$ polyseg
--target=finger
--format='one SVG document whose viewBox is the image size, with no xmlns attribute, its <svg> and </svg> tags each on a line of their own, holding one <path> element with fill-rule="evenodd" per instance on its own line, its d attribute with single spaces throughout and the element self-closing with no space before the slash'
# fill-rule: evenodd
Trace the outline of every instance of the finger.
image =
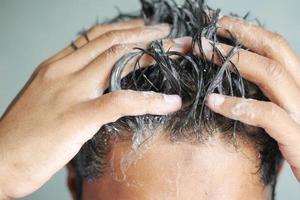
<svg viewBox="0 0 300 200">
<path fill-rule="evenodd" d="M 93 27 L 87 32 L 86 36 L 83 36 L 79 38 L 74 42 L 77 48 L 79 48 L 83 46 L 89 41 L 91 41 L 104 34 L 111 31 L 123 30 L 141 27 L 144 27 L 144 21 L 141 19 L 132 19 L 134 20 L 130 20 L 121 22 L 117 22 L 109 24 L 100 24 Z M 88 41 L 87 40 L 88 37 Z"/>
<path fill-rule="evenodd" d="M 141 28 L 137 28 L 122 30 L 108 32 L 89 43 L 80 49 L 69 55 L 63 59 L 53 64 L 58 68 L 57 71 L 64 72 L 64 71 L 68 73 L 77 71 L 83 68 L 92 61 L 99 55 L 111 47 L 118 44 L 125 44 L 143 42 L 148 42 L 166 37 L 169 33 L 170 29 L 169 25 L 162 24 L 162 25 L 149 26 Z M 64 67 L 68 65 L 70 67 Z M 59 66 L 64 66 L 60 68 Z"/>
<path fill-rule="evenodd" d="M 259 101 L 251 99 L 247 99 L 232 97 L 216 94 L 212 94 L 208 96 L 206 104 L 213 111 L 222 115 L 229 118 L 240 121 L 246 124 L 258 127 L 264 128 L 268 134 L 281 144 L 287 146 L 287 145 L 294 146 L 300 144 L 300 133 L 299 135 L 300 125 L 295 121 L 294 121 L 290 115 L 274 103 L 270 102 Z"/>
<path fill-rule="evenodd" d="M 181 108 L 181 98 L 177 95 L 167 95 L 151 92 L 141 92 L 129 90 L 120 90 L 115 92 L 109 93 L 91 101 L 85 103 L 82 108 L 83 112 L 89 116 L 89 123 L 95 123 L 97 126 L 113 122 L 122 117 L 127 116 L 134 116 L 147 114 L 158 115 L 166 115 L 176 111 Z"/>
<path fill-rule="evenodd" d="M 291 166 L 292 170 L 296 177 L 299 183 L 300 181 L 300 168 L 297 168 L 292 166 L 292 168 Z"/>
<path fill-rule="evenodd" d="M 149 42 L 132 44 L 120 45 L 116 45 L 106 51 L 98 57 L 91 63 L 85 68 L 77 74 L 79 80 L 84 80 L 86 88 L 89 81 L 92 88 L 99 87 L 105 90 L 108 86 L 109 81 L 111 72 L 114 65 L 122 56 L 129 53 L 134 51 L 133 49 L 137 47 L 145 49 L 149 46 Z M 183 53 L 187 53 L 191 49 L 191 45 L 192 37 L 184 37 L 182 38 L 178 38 L 173 40 L 171 39 L 167 39 L 163 40 L 163 48 L 167 51 L 175 51 Z M 148 55 L 143 55 L 139 61 L 140 67 L 145 67 L 155 63 L 155 61 L 152 57 Z M 122 78 L 128 74 L 133 70 L 138 57 L 134 58 L 126 66 L 122 74 Z M 79 81 L 77 82 L 83 82 Z"/>
<path fill-rule="evenodd" d="M 240 49 L 237 54 L 234 55 L 231 60 L 232 62 L 237 68 L 242 77 L 254 83 L 260 87 L 260 88 L 268 98 L 286 110 L 291 113 L 295 112 L 300 114 L 300 95 L 299 97 L 300 90 L 294 79 L 290 75 L 279 63 L 270 59 L 248 51 L 246 50 Z M 202 39 L 202 42 L 206 57 L 211 60 L 213 52 L 211 44 L 209 40 Z M 221 43 L 216 46 L 225 56 L 229 54 L 233 47 Z M 217 58 L 215 63 L 220 64 L 220 59 Z"/>
<path fill-rule="evenodd" d="M 279 144 L 279 148 L 282 153 L 283 157 L 288 161 L 291 166 L 291 168 L 293 172 L 297 178 L 300 183 L 300 148 L 299 144 L 296 146 L 289 145 L 285 145 Z"/>
<path fill-rule="evenodd" d="M 246 124 L 259 127 L 264 128 L 267 133 L 279 143 L 279 147 L 284 157 L 292 167 L 294 173 L 300 181 L 299 171 L 300 167 L 300 150 L 299 146 L 300 142 L 300 136 L 299 132 L 300 128 L 300 123 L 298 123 L 289 115 L 282 109 L 275 104 L 270 102 L 257 101 L 252 99 L 246 99 L 234 97 L 230 97 L 217 94 L 211 94 L 208 98 L 206 104 L 211 109 L 215 112 L 232 119 L 240 121 Z"/>
<path fill-rule="evenodd" d="M 290 74 L 298 83 L 300 86 L 300 81 L 298 77 L 300 77 L 300 68 L 299 70 L 300 61 L 297 55 L 289 45 L 287 41 L 283 37 L 278 34 L 264 29 L 248 22 L 244 20 L 240 19 L 234 17 L 224 16 L 218 22 L 222 28 L 218 30 L 218 34 L 225 37 L 229 37 L 228 31 L 235 37 L 236 37 L 240 40 L 242 44 L 251 50 L 261 55 L 275 60 L 285 67 Z"/>
<path fill-rule="evenodd" d="M 109 24 L 99 24 L 95 26 L 94 26 L 83 35 L 76 39 L 73 43 L 62 50 L 42 63 L 41 65 L 45 65 L 58 60 L 72 53 L 76 50 L 73 45 L 75 45 L 78 50 L 80 48 L 89 42 L 92 41 L 101 35 L 106 33 L 107 32 L 117 30 L 121 30 L 139 27 L 143 27 L 145 22 L 141 19 L 132 19 L 134 20 L 130 20 L 121 22 L 117 22 Z"/>
</svg>

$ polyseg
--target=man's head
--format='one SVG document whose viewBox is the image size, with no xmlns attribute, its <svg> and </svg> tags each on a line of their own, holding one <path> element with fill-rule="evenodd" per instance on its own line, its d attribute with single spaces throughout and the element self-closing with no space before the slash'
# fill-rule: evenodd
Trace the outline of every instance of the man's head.
<svg viewBox="0 0 300 200">
<path fill-rule="evenodd" d="M 86 143 L 72 162 L 78 178 L 82 179 L 83 199 L 264 199 L 271 198 L 276 182 L 276 176 L 282 159 L 276 142 L 265 133 L 263 129 L 248 126 L 213 113 L 205 105 L 205 101 L 208 94 L 216 92 L 228 95 L 265 100 L 267 99 L 256 86 L 240 77 L 238 72 L 228 59 L 242 46 L 234 38 L 228 39 L 217 37 L 217 22 L 219 11 L 214 11 L 206 6 L 201 0 L 187 1 L 181 7 L 171 4 L 169 0 L 151 1 L 142 0 L 143 7 L 141 15 L 136 17 L 144 17 L 146 24 L 167 23 L 172 24 L 171 38 L 186 36 L 193 36 L 193 47 L 190 53 L 183 55 L 178 52 L 163 51 L 163 43 L 156 41 L 146 50 L 140 50 L 138 53 L 127 55 L 117 63 L 111 77 L 111 90 L 120 88 L 180 95 L 183 102 L 181 110 L 171 115 L 165 116 L 156 116 L 148 115 L 136 117 L 125 117 L 113 123 L 105 125 L 91 140 Z M 157 63 L 146 68 L 140 69 L 137 62 L 136 69 L 122 80 L 119 75 L 126 64 L 125 60 L 131 56 L 141 57 L 145 54 L 152 56 Z M 211 40 L 216 57 L 212 62 L 207 59 L 203 53 L 201 36 Z M 230 55 L 222 55 L 221 51 L 216 48 L 215 44 L 221 41 L 235 46 Z M 218 66 L 214 63 L 218 58 Z"/>
</svg>

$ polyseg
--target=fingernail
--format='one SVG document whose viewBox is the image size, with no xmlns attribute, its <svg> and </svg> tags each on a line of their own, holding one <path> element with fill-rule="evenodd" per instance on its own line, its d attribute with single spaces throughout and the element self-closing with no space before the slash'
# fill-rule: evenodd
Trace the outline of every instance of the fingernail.
<svg viewBox="0 0 300 200">
<path fill-rule="evenodd" d="M 179 45 L 191 45 L 192 42 L 192 38 L 190 37 L 180 37 L 182 38 L 177 38 L 173 39 L 174 43 L 178 44 Z"/>
<path fill-rule="evenodd" d="M 300 115 L 295 113 L 291 113 L 290 115 L 293 120 L 299 124 L 300 124 Z"/>
<path fill-rule="evenodd" d="M 224 16 L 220 11 L 218 18 L 218 20 L 221 20 Z"/>
<path fill-rule="evenodd" d="M 164 100 L 166 104 L 171 105 L 177 105 L 178 107 L 181 106 L 182 102 L 181 97 L 177 95 L 164 95 Z"/>
<path fill-rule="evenodd" d="M 217 21 L 216 25 L 218 28 L 222 28 L 222 25 L 220 23 L 221 19 L 225 16 L 220 13 L 218 17 L 218 23 Z"/>
<path fill-rule="evenodd" d="M 215 108 L 218 107 L 224 103 L 225 99 L 225 97 L 224 96 L 219 94 L 213 93 L 214 94 L 210 94 L 207 99 L 207 103 L 209 107 Z"/>
<path fill-rule="evenodd" d="M 212 41 L 209 40 L 204 37 L 201 38 L 202 44 L 202 48 L 205 53 L 209 53 L 213 51 Z"/>
</svg>

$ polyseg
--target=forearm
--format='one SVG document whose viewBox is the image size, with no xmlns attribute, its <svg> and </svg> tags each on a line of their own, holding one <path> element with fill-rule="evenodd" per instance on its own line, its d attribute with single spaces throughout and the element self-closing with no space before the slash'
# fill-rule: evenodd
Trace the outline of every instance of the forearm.
<svg viewBox="0 0 300 200">
<path fill-rule="evenodd" d="M 0 192 L 0 200 L 5 199 L 9 199 L 20 198 L 30 194 L 36 190 L 49 179 L 49 173 L 53 174 L 55 172 L 50 171 L 53 161 L 46 165 L 50 166 L 46 168 L 41 167 L 45 162 L 43 157 L 51 157 L 52 153 L 48 153 L 44 149 L 37 144 L 42 142 L 36 139 L 35 140 L 30 137 L 26 137 L 22 135 L 22 131 L 18 131 L 17 129 L 13 130 L 7 127 L 5 123 L 0 123 Z M 41 151 L 38 152 L 46 152 L 45 154 L 41 153 L 35 153 L 34 149 L 30 148 L 33 146 Z M 34 140 L 34 142 L 30 141 Z M 47 154 L 47 156 L 43 155 Z"/>
<path fill-rule="evenodd" d="M 0 124 L 0 139 L 1 137 L 0 144 L 0 195 L 0 200 L 9 200 L 13 199 L 18 196 L 14 196 L 14 190 L 18 190 L 20 187 L 16 184 L 19 180 L 18 181 L 16 177 L 13 176 L 17 173 L 13 170 L 14 168 L 12 164 L 9 163 L 11 163 L 14 156 L 11 155 L 16 155 L 16 153 L 12 151 L 10 147 L 9 142 L 7 135 L 12 134 L 12 133 L 8 131 L 3 124 L 3 122 L 1 119 Z"/>
<path fill-rule="evenodd" d="M 6 175 L 7 175 L 7 171 L 4 168 L 3 163 L 6 163 L 2 161 L 4 160 L 2 158 L 0 161 L 1 164 L 0 169 L 0 200 L 10 200 L 11 198 L 10 199 L 4 191 L 5 190 L 4 185 L 6 185 L 6 181 L 10 180 L 9 179 Z M 0 157 L 1 159 L 2 155 L 0 155 Z M 1 154 L 1 151 L 0 153 Z"/>
<path fill-rule="evenodd" d="M 6 162 L 3 160 L 4 156 L 2 155 L 1 154 L 4 152 L 0 151 L 0 163 L 1 163 L 0 168 L 0 200 L 7 200 L 11 199 L 7 197 L 3 191 L 3 181 L 2 181 L 4 178 L 4 174 L 6 173 L 4 167 L 4 165 L 2 165 Z M 0 136 L 2 135 L 1 132 L 1 118 L 0 121 Z M 0 148 L 1 149 L 4 149 L 2 148 L 1 147 L 0 145 Z"/>
</svg>

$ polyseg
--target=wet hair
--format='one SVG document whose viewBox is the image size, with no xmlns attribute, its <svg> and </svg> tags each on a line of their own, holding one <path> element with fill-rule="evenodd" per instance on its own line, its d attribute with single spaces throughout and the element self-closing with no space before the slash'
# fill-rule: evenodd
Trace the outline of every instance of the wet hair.
<svg viewBox="0 0 300 200">
<path fill-rule="evenodd" d="M 265 185 L 272 185 L 274 194 L 276 182 L 276 175 L 282 159 L 277 142 L 265 133 L 263 129 L 249 126 L 214 113 L 204 104 L 208 95 L 213 92 L 227 95 L 268 101 L 256 85 L 242 78 L 234 65 L 229 59 L 237 53 L 239 48 L 244 48 L 234 36 L 223 38 L 217 35 L 219 14 L 220 10 L 215 10 L 207 6 L 203 0 L 186 0 L 181 6 L 170 0 L 140 0 L 142 7 L 141 12 L 136 14 L 121 14 L 111 21 L 124 20 L 134 18 L 143 18 L 147 26 L 160 23 L 167 23 L 171 25 L 171 32 L 169 38 L 188 36 L 192 37 L 192 48 L 186 55 L 176 51 L 164 50 L 162 41 L 155 41 L 146 49 L 138 49 L 122 57 L 115 65 L 111 75 L 110 86 L 105 93 L 121 89 L 128 89 L 140 91 L 153 91 L 168 94 L 177 94 L 181 96 L 183 103 L 182 109 L 173 114 L 162 116 L 149 115 L 124 117 L 112 123 L 104 125 L 95 136 L 84 145 L 72 162 L 80 178 L 87 179 L 97 178 L 104 174 L 110 145 L 110 139 L 120 136 L 125 133 L 131 133 L 132 146 L 136 149 L 160 130 L 166 132 L 170 141 L 185 141 L 195 143 L 203 143 L 218 132 L 224 139 L 238 147 L 237 138 L 241 138 L 254 144 L 258 152 L 261 163 L 258 173 Z M 203 37 L 209 39 L 213 47 L 214 55 L 209 61 L 204 55 L 201 39 Z M 122 70 L 131 59 L 136 59 L 133 72 L 121 79 Z M 156 63 L 145 68 L 141 67 L 139 61 L 143 55 L 151 56 Z M 221 42 L 233 45 L 231 52 L 227 55 L 223 55 L 216 45 Z M 200 54 L 196 53 L 195 46 L 199 46 Z M 217 59 L 222 62 L 218 65 L 214 64 Z"/>
</svg>

